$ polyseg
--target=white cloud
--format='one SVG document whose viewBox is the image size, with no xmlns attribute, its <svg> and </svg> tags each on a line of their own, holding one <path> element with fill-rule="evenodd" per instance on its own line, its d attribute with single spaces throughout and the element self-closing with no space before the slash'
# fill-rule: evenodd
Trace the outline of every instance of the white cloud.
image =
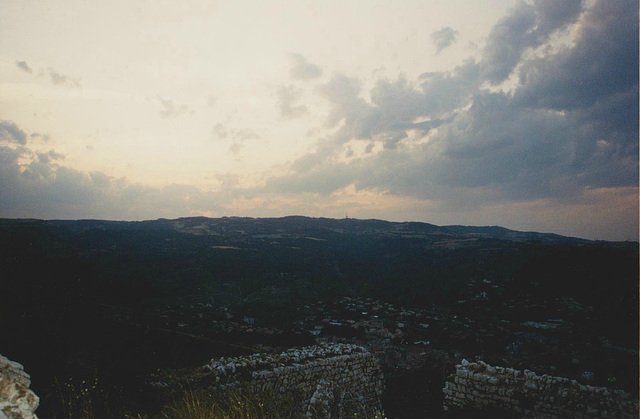
<svg viewBox="0 0 640 419">
<path fill-rule="evenodd" d="M 295 80 L 309 80 L 318 78 L 322 76 L 322 70 L 319 66 L 309 63 L 303 55 L 297 53 L 293 53 L 288 55 L 289 56 L 293 64 L 290 70 L 290 77 Z"/>
<path fill-rule="evenodd" d="M 459 34 L 459 32 L 448 26 L 436 31 L 432 32 L 430 36 L 432 41 L 436 48 L 436 54 L 440 53 L 441 51 L 450 46 L 455 42 Z"/>
<path fill-rule="evenodd" d="M 281 118 L 290 119 L 298 118 L 307 114 L 308 110 L 306 106 L 302 105 L 298 105 L 294 104 L 300 99 L 300 90 L 291 85 L 289 86 L 279 86 L 276 91 L 278 112 Z"/>
<path fill-rule="evenodd" d="M 166 99 L 159 96 L 158 95 L 157 99 L 161 107 L 160 112 L 160 116 L 165 119 L 177 118 L 183 115 L 193 115 L 194 111 L 186 104 L 180 104 L 175 102 L 171 99 Z"/>
<path fill-rule="evenodd" d="M 20 70 L 29 74 L 32 74 L 33 72 L 33 71 L 26 61 L 16 61 L 16 65 Z"/>
</svg>

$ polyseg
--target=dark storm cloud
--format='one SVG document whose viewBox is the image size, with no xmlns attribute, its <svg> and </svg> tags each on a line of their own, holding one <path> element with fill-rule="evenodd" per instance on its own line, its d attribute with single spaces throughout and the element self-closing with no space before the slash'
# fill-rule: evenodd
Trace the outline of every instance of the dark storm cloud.
<svg viewBox="0 0 640 419">
<path fill-rule="evenodd" d="M 0 140 L 23 145 L 27 144 L 27 136 L 26 132 L 19 127 L 12 121 L 0 120 Z"/>
<path fill-rule="evenodd" d="M 542 112 L 523 112 L 512 108 L 508 96 L 486 93 L 474 98 L 474 104 L 468 112 L 458 114 L 451 122 L 443 126 L 442 132 L 433 141 L 411 147 L 384 150 L 372 157 L 353 160 L 348 163 L 331 163 L 327 156 L 309 155 L 297 161 L 295 174 L 272 180 L 267 187 L 282 191 L 302 191 L 327 194 L 353 183 L 357 189 L 367 189 L 399 195 L 423 198 L 447 199 L 455 188 L 481 188 L 494 193 L 473 199 L 491 199 L 498 193 L 517 199 L 529 199 L 547 196 L 563 196 L 576 193 L 580 185 L 564 178 L 579 171 L 572 167 L 572 140 L 577 134 L 562 118 Z M 564 141 L 556 141 L 560 138 L 568 138 Z"/>
<path fill-rule="evenodd" d="M 49 164 L 51 162 L 59 160 L 63 160 L 65 157 L 64 155 L 53 150 L 48 151 L 50 152 L 36 152 L 39 161 L 45 164 Z"/>
<path fill-rule="evenodd" d="M 542 110 L 524 109 L 513 106 L 510 96 L 499 93 L 480 92 L 474 97 L 472 106 L 467 112 L 459 114 L 438 137 L 434 145 L 439 147 L 439 152 L 432 157 L 430 166 L 423 169 L 432 174 L 434 182 L 443 186 L 482 187 L 499 192 L 504 198 L 517 200 L 550 197 L 569 196 L 579 192 L 585 185 L 579 176 L 580 170 L 575 164 L 575 151 L 581 139 L 582 130 L 560 115 Z"/>
<path fill-rule="evenodd" d="M 534 45 L 536 40 L 533 31 L 535 24 L 535 11 L 532 5 L 520 2 L 503 18 L 493 27 L 489 35 L 487 43 L 483 53 L 483 69 L 486 78 L 493 83 L 499 83 L 508 77 L 519 61 L 525 49 Z"/>
<path fill-rule="evenodd" d="M 278 112 L 281 118 L 290 119 L 298 118 L 307 114 L 308 110 L 305 105 L 294 105 L 299 99 L 302 92 L 294 86 L 279 86 L 276 91 Z"/>
<path fill-rule="evenodd" d="M 354 138 L 359 139 L 382 141 L 385 147 L 395 148 L 399 142 L 407 137 L 407 130 L 417 130 L 425 134 L 452 116 L 456 109 L 468 100 L 479 81 L 478 65 L 471 60 L 451 71 L 444 73 L 426 73 L 420 76 L 418 83 L 411 83 L 402 77 L 395 81 L 379 80 L 370 92 L 371 102 L 367 102 L 360 97 L 361 81 L 337 74 L 327 83 L 319 88 L 319 92 L 330 101 L 332 108 L 326 122 L 327 126 L 332 127 L 344 123 L 333 139 L 338 143 L 344 143 Z M 417 118 L 430 118 L 425 122 L 417 122 Z"/>
<path fill-rule="evenodd" d="M 16 61 L 15 63 L 16 65 L 20 70 L 30 74 L 34 73 L 33 72 L 33 71 L 27 63 L 26 61 Z"/>
<path fill-rule="evenodd" d="M 436 48 L 436 54 L 440 53 L 444 49 L 452 45 L 456 40 L 459 34 L 459 32 L 450 27 L 445 27 L 437 31 L 432 32 L 430 36 L 432 41 Z"/>
<path fill-rule="evenodd" d="M 491 29 L 483 55 L 482 65 L 484 76 L 490 83 L 497 84 L 508 78 L 519 62 L 524 52 L 529 48 L 536 48 L 546 41 L 552 33 L 575 21 L 581 10 L 581 0 L 573 0 L 558 1 L 550 0 L 538 0 L 531 4 L 520 2 Z"/>
<path fill-rule="evenodd" d="M 562 1 L 550 0 L 534 0 L 534 6 L 537 18 L 537 26 L 535 30 L 539 38 L 548 36 L 552 32 L 564 27 L 569 23 L 575 22 L 582 10 L 583 0 L 566 0 Z"/>
<path fill-rule="evenodd" d="M 580 195 L 593 188 L 638 186 L 638 21 L 637 4 L 632 1 L 611 2 L 602 0 L 581 14 L 580 1 L 519 3 L 492 29 L 480 61 L 469 60 L 449 72 L 424 73 L 415 83 L 400 77 L 397 81 L 379 80 L 369 92 L 370 101 L 363 100 L 360 80 L 337 74 L 317 90 L 332 106 L 325 125 L 338 128 L 334 136 L 319 143 L 317 151 L 300 158 L 291 165 L 292 174 L 266 180 L 267 191 L 285 193 L 311 192 L 326 195 L 348 186 L 403 196 L 472 203 L 486 201 L 527 201 L 544 198 L 566 199 Z M 533 55 L 523 55 L 528 48 L 544 47 L 554 33 L 578 21 L 578 34 L 574 44 L 559 49 L 541 48 Z M 484 83 L 499 83 L 516 68 L 520 69 L 517 84 L 511 92 L 492 92 L 484 88 Z M 369 140 L 364 155 L 345 161 L 335 158 L 347 151 L 345 144 L 352 139 Z M 408 137 L 408 130 L 416 130 L 419 136 L 429 135 L 428 140 L 413 143 Z M 384 144 L 383 150 L 372 154 L 374 141 Z"/>
<path fill-rule="evenodd" d="M 309 63 L 304 56 L 300 54 L 294 53 L 289 55 L 291 60 L 293 64 L 290 70 L 290 78 L 297 80 L 309 80 L 318 78 L 322 76 L 322 70 L 319 66 Z"/>
<path fill-rule="evenodd" d="M 568 121 L 581 129 L 581 139 L 575 143 L 575 164 L 581 171 L 581 177 L 590 184 L 608 186 L 637 184 L 638 168 L 638 21 L 637 1 L 600 1 L 586 12 L 580 24 L 577 40 L 571 48 L 565 48 L 554 54 L 525 61 L 520 69 L 520 84 L 514 95 L 514 103 L 521 107 L 550 109 L 564 113 Z"/>
<path fill-rule="evenodd" d="M 575 45 L 570 48 L 564 48 L 558 53 L 525 61 L 520 71 L 520 85 L 516 94 L 519 101 L 526 105 L 556 109 L 584 108 L 619 92 L 637 89 L 638 77 L 638 19 L 637 2 L 627 1 L 600 1 L 588 12 L 580 26 L 578 38 Z"/>
</svg>

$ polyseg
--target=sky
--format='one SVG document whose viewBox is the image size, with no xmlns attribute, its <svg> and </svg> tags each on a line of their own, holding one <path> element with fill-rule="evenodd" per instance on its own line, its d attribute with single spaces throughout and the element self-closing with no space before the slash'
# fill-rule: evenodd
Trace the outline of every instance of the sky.
<svg viewBox="0 0 640 419">
<path fill-rule="evenodd" d="M 0 217 L 16 218 L 137 220 L 194 216 L 236 216 L 269 217 L 291 215 L 429 222 L 434 224 L 497 225 L 509 228 L 605 240 L 638 240 L 638 1 L 616 0 L 385 0 L 252 1 L 72 0 L 7 0 L 0 3 Z"/>
</svg>

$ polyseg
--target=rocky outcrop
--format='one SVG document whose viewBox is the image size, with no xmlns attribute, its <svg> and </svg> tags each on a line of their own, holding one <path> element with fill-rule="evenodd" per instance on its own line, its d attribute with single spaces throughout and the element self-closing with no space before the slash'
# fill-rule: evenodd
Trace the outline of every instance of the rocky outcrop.
<svg viewBox="0 0 640 419">
<path fill-rule="evenodd" d="M 30 389 L 30 377 L 24 370 L 22 365 L 16 362 L 11 361 L 0 354 L 0 419 L 38 419 L 34 412 L 39 404 L 39 399 Z"/>
<path fill-rule="evenodd" d="M 569 418 L 574 419 L 594 419 L 599 418 L 638 419 L 638 401 L 623 391 L 585 385 L 566 378 L 546 375 L 539 376 L 530 370 L 521 371 L 509 368 L 494 367 L 481 361 L 476 363 L 463 360 L 461 364 L 457 365 L 455 374 L 448 377 L 443 390 L 445 395 L 444 404 L 445 410 L 458 408 L 478 410 L 489 409 L 498 409 L 514 413 L 514 417 L 545 419 Z"/>
</svg>

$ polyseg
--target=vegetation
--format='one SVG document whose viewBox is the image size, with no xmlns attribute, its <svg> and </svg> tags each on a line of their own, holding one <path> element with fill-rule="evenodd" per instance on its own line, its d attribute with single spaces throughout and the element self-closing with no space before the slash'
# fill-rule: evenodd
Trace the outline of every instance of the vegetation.
<svg viewBox="0 0 640 419">
<path fill-rule="evenodd" d="M 213 395 L 204 391 L 196 391 L 190 390 L 184 392 L 183 397 L 162 408 L 161 418 L 166 419 L 243 419 L 248 418 L 263 419 L 295 418 L 294 413 L 291 409 L 292 404 L 276 406 L 272 398 L 230 392 L 221 396 Z"/>
<path fill-rule="evenodd" d="M 110 409 L 106 391 L 100 386 L 97 378 L 90 380 L 83 380 L 78 383 L 72 377 L 62 383 L 55 378 L 55 394 L 58 402 L 55 406 L 54 418 L 83 419 L 96 419 L 101 416 L 96 413 L 108 414 Z"/>
<path fill-rule="evenodd" d="M 136 411 L 132 413 L 132 408 L 122 403 L 122 397 L 110 398 L 107 391 L 100 386 L 97 379 L 90 382 L 77 383 L 72 379 L 62 383 L 56 382 L 58 399 L 52 419 L 97 419 L 114 418 L 137 419 L 295 419 L 300 417 L 300 403 L 292 398 L 276 397 L 272 394 L 255 395 L 245 389 L 241 391 L 230 391 L 223 394 L 215 394 L 203 389 L 187 389 L 173 400 L 163 405 L 155 413 Z M 353 419 L 385 419 L 385 414 L 362 407 L 362 413 L 353 415 Z"/>
</svg>

